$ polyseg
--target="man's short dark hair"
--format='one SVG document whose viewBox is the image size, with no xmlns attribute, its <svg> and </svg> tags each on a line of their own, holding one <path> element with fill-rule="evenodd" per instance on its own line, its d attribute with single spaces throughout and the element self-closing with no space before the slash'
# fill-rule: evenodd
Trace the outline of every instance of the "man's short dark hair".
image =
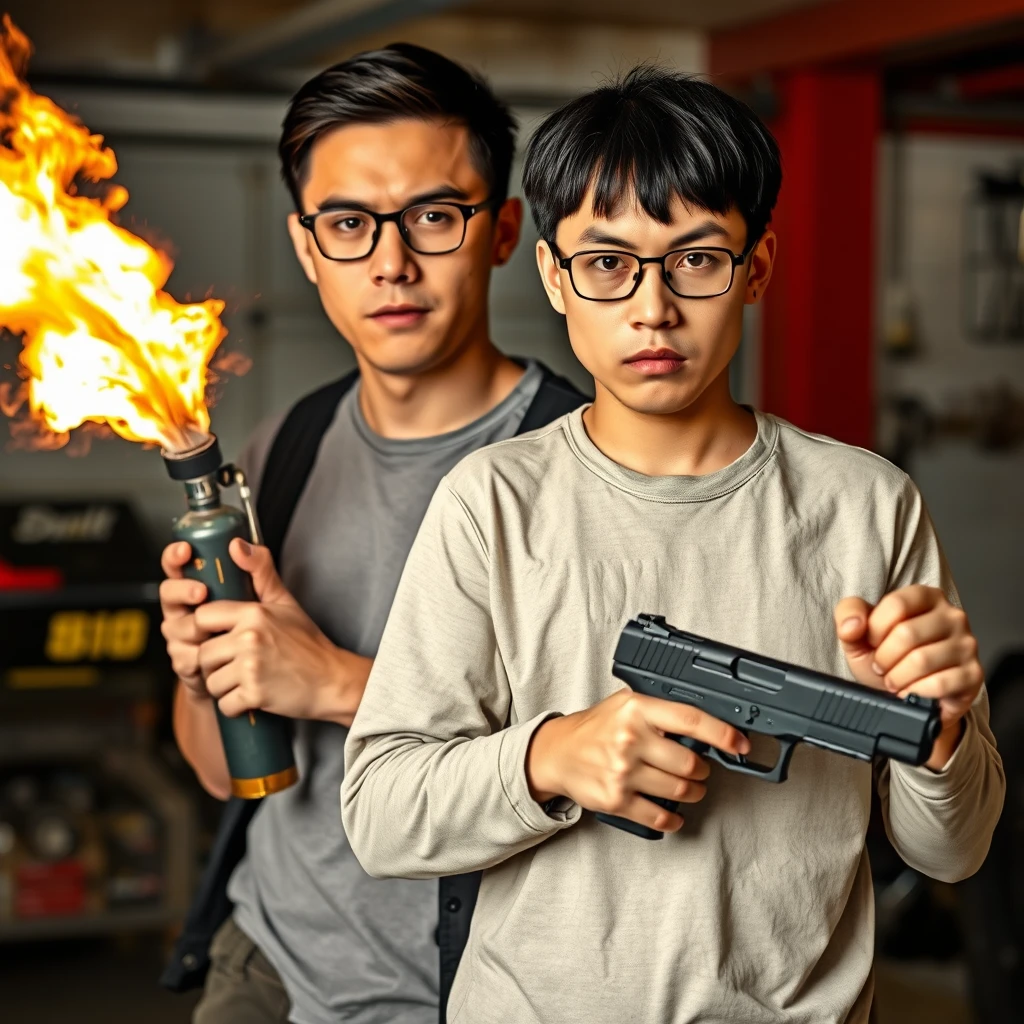
<svg viewBox="0 0 1024 1024">
<path fill-rule="evenodd" d="M 498 203 L 506 198 L 516 138 L 516 121 L 482 77 L 430 49 L 404 43 L 395 43 L 379 50 L 360 53 L 323 71 L 302 86 L 292 100 L 283 123 L 279 151 L 283 177 L 301 213 L 301 191 L 314 143 L 333 130 L 355 124 L 383 124 L 407 118 L 464 124 L 469 132 L 471 158 L 476 168 L 489 183 L 491 197 Z"/>
<path fill-rule="evenodd" d="M 553 245 L 557 223 L 578 211 L 593 181 L 595 214 L 610 217 L 633 195 L 645 212 L 660 222 L 670 222 L 669 206 L 676 196 L 692 206 L 722 215 L 735 207 L 746 220 L 749 247 L 761 236 L 770 220 L 781 183 L 779 148 L 769 131 L 748 107 L 717 87 L 693 77 L 646 64 L 634 68 L 621 80 L 566 103 L 546 118 L 532 136 L 525 158 L 523 188 L 541 237 Z"/>
</svg>

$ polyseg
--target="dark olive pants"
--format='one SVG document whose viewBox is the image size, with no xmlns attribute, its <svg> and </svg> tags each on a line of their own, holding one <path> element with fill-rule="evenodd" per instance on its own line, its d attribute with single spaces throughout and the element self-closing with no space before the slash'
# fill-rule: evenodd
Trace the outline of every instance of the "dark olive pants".
<svg viewBox="0 0 1024 1024">
<path fill-rule="evenodd" d="M 290 1007 L 289 998 L 277 972 L 258 948 L 230 917 L 216 934 L 210 948 L 211 963 L 202 998 L 194 1011 L 193 1024 L 287 1024 Z"/>
</svg>

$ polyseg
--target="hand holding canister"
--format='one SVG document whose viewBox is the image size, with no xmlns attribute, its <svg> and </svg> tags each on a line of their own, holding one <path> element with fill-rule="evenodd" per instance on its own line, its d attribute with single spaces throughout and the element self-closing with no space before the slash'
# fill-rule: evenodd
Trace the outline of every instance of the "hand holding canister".
<svg viewBox="0 0 1024 1024">
<path fill-rule="evenodd" d="M 198 668 L 203 677 L 205 692 L 216 700 L 220 710 L 230 718 L 255 707 L 293 720 L 308 719 L 350 725 L 365 686 L 372 660 L 334 645 L 287 589 L 277 572 L 269 549 L 236 538 L 228 549 L 235 564 L 251 575 L 258 602 L 223 600 L 201 605 L 194 610 L 195 630 L 200 639 L 197 654 Z"/>
</svg>

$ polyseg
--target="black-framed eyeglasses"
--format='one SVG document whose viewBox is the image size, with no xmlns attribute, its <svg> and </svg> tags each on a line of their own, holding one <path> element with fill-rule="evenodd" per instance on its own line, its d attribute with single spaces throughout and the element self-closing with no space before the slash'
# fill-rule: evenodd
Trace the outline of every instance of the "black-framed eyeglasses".
<svg viewBox="0 0 1024 1024">
<path fill-rule="evenodd" d="M 361 208 L 331 207 L 312 214 L 299 215 L 299 223 L 312 234 L 321 253 L 328 260 L 349 261 L 362 259 L 370 255 L 378 242 L 383 225 L 388 222 L 396 223 L 404 243 L 413 251 L 421 254 L 440 255 L 456 251 L 464 242 L 468 220 L 478 213 L 495 205 L 493 197 L 471 206 L 447 201 L 418 203 L 392 213 L 378 213 Z"/>
<path fill-rule="evenodd" d="M 613 250 L 586 250 L 563 258 L 552 245 L 560 269 L 568 270 L 573 290 L 582 298 L 593 301 L 619 301 L 632 297 L 640 286 L 644 266 L 651 263 L 660 265 L 662 279 L 672 292 L 681 298 L 714 298 L 731 290 L 736 268 L 744 263 L 756 244 L 757 240 L 739 255 L 724 247 L 694 247 L 675 250 L 658 257 L 641 257 L 628 252 Z"/>
</svg>

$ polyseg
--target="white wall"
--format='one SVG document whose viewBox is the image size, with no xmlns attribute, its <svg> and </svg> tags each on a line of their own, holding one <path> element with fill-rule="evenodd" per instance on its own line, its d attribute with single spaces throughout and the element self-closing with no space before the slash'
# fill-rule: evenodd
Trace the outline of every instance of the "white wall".
<svg viewBox="0 0 1024 1024">
<path fill-rule="evenodd" d="M 905 274 L 912 295 L 920 355 L 898 363 L 879 355 L 878 375 L 879 394 L 915 394 L 940 411 L 975 389 L 1005 380 L 1019 396 L 1024 396 L 1024 345 L 978 343 L 967 336 L 964 322 L 965 209 L 977 169 L 1004 172 L 1024 162 L 1024 143 L 971 137 L 912 135 L 902 140 Z M 1024 447 L 1004 453 L 987 453 L 963 440 L 944 440 L 914 455 L 910 469 L 928 504 L 979 641 L 984 662 L 990 669 L 1003 651 L 1024 646 Z M 893 268 L 888 218 L 901 212 L 894 205 L 892 183 L 893 140 L 884 141 L 880 156 L 879 295 Z"/>
</svg>

